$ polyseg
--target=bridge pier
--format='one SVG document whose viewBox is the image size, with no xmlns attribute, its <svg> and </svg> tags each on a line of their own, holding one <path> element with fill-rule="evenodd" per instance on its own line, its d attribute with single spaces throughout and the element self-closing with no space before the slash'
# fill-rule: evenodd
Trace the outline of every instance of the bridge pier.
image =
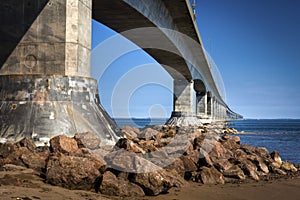
<svg viewBox="0 0 300 200">
<path fill-rule="evenodd" d="M 51 137 L 61 134 L 72 136 L 76 133 L 87 132 L 92 132 L 96 134 L 103 145 L 114 142 L 118 138 L 116 134 L 117 128 L 100 104 L 96 80 L 90 78 L 91 25 L 92 9 L 92 0 L 47 0 L 27 1 L 11 0 L 0 3 L 2 7 L 7 8 L 1 11 L 0 16 L 1 20 L 0 25 L 0 92 L 0 140 L 14 142 L 26 137 L 30 137 L 38 143 L 48 142 Z"/>
<path fill-rule="evenodd" d="M 192 81 L 188 81 L 184 79 L 175 79 L 174 82 L 174 92 L 173 90 L 174 95 L 173 110 L 171 117 L 167 122 L 166 124 L 178 126 L 198 125 L 202 124 L 199 118 L 197 118 L 196 114 L 194 111 L 194 82 Z"/>
</svg>

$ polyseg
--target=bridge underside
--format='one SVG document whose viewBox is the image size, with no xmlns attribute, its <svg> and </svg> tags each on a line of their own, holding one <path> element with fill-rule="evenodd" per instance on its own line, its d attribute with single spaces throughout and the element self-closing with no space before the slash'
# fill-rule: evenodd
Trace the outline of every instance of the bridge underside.
<svg viewBox="0 0 300 200">
<path fill-rule="evenodd" d="M 0 11 L 0 45 L 0 117 L 1 127 L 0 138 L 8 138 L 16 140 L 26 136 L 37 138 L 43 143 L 42 137 L 49 138 L 59 134 L 73 135 L 77 132 L 95 132 L 103 142 L 117 140 L 117 128 L 100 105 L 95 79 L 90 79 L 91 19 L 93 18 L 120 33 L 143 49 L 163 66 L 171 75 L 174 79 L 174 110 L 171 124 L 178 125 L 200 124 L 199 118 L 217 120 L 237 116 L 228 108 L 219 94 L 204 53 L 188 0 L 123 0 L 43 0 L 29 1 L 12 0 L 8 1 L 1 1 L 1 7 L 6 9 Z M 165 30 L 167 29 L 182 32 L 198 44 L 195 48 L 190 40 L 183 40 L 181 35 Z M 198 71 L 198 78 L 202 81 L 205 91 L 195 86 L 195 74 L 193 67 Z M 195 99 L 193 94 L 196 89 L 197 95 L 197 112 L 193 111 Z"/>
</svg>

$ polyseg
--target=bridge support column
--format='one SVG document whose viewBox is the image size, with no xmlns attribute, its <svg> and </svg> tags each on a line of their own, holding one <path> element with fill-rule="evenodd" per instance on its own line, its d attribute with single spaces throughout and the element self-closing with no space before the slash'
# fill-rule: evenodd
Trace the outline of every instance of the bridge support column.
<svg viewBox="0 0 300 200">
<path fill-rule="evenodd" d="M 48 142 L 51 137 L 61 134 L 72 136 L 76 133 L 87 132 L 95 133 L 103 145 L 115 142 L 118 138 L 116 134 L 117 128 L 100 104 L 96 80 L 90 78 L 91 25 L 92 7 L 92 0 L 44 0 L 28 1 L 10 0 L 1 2 L 1 7 L 8 8 L 1 11 L 0 16 L 1 20 L 0 25 L 0 92 L 0 140 L 14 142 L 26 137 L 34 139 L 38 144 Z"/>
<path fill-rule="evenodd" d="M 207 99 L 207 93 L 203 92 L 205 93 L 197 93 L 196 96 L 196 111 L 197 117 L 201 118 L 202 119 L 207 119 L 207 112 L 208 108 Z"/>
<path fill-rule="evenodd" d="M 200 119 L 198 119 L 195 112 L 194 111 L 194 82 L 181 79 L 179 80 L 174 80 L 174 92 L 173 90 L 174 95 L 173 110 L 171 117 L 167 122 L 166 124 L 179 126 L 200 125 L 201 123 Z"/>
</svg>

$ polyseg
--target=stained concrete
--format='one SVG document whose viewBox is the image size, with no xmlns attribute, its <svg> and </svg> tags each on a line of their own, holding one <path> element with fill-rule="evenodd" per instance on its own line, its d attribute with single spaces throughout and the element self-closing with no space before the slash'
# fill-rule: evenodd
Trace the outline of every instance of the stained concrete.
<svg viewBox="0 0 300 200">
<path fill-rule="evenodd" d="M 85 76 L 90 77 L 91 30 L 92 0 L 24 0 L 8 0 L 10 1 L 1 0 L 0 23 L 0 40 L 1 44 L 0 49 L 1 53 L 0 58 L 0 75 L 23 74 L 35 74 Z"/>
</svg>

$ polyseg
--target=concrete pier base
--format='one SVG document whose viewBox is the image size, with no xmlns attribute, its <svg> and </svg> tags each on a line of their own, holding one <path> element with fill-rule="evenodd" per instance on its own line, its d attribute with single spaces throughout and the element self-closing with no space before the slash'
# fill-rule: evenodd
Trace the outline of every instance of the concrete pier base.
<svg viewBox="0 0 300 200">
<path fill-rule="evenodd" d="M 182 127 L 183 126 L 198 126 L 202 125 L 202 121 L 195 115 L 197 114 L 192 113 L 176 112 L 172 112 L 172 114 L 170 118 L 166 123 L 167 125 L 178 126 Z"/>
<path fill-rule="evenodd" d="M 117 134 L 118 130 L 115 124 L 100 104 L 98 92 L 97 81 L 91 78 L 87 78 L 75 76 L 45 75 L 2 75 L 0 78 L 0 134 L 1 142 L 15 142 L 25 137 L 32 138 L 38 144 L 42 144 L 48 142 L 51 137 L 63 134 L 63 135 L 72 136 L 76 133 L 91 132 L 96 134 L 101 141 L 101 145 L 114 144 L 118 138 Z"/>
</svg>

